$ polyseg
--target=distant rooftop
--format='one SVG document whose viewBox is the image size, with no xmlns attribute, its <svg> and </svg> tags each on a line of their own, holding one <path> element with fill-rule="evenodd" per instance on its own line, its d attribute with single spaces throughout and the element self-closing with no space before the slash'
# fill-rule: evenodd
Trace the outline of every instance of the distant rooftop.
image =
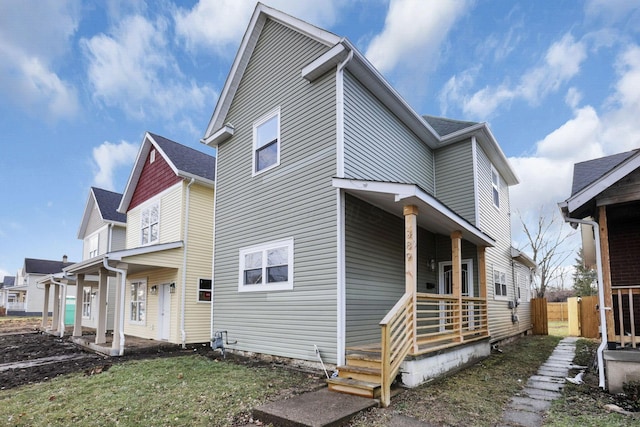
<svg viewBox="0 0 640 427">
<path fill-rule="evenodd" d="M 638 149 L 627 152 L 624 152 L 575 164 L 574 167 L 572 187 L 571 195 L 573 196 L 599 179 L 625 161 L 629 158 L 638 153 Z"/>
</svg>

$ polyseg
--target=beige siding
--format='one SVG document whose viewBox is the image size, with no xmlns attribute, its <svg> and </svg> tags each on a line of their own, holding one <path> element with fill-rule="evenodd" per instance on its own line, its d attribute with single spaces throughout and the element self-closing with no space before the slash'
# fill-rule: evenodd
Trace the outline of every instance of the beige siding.
<svg viewBox="0 0 640 427">
<path fill-rule="evenodd" d="M 324 46 L 273 21 L 267 21 L 237 91 L 226 120 L 234 125 L 235 135 L 217 148 L 217 163 L 214 286 L 214 330 L 228 330 L 230 340 L 238 340 L 235 349 L 317 361 L 314 344 L 318 345 L 329 363 L 336 362 L 337 320 L 336 190 L 332 188 L 331 179 L 335 174 L 335 76 L 331 72 L 310 84 L 300 76 L 300 70 L 328 49 Z M 294 290 L 275 292 L 238 292 L 239 278 L 239 250 L 244 247 L 287 238 L 294 239 Z M 257 176 L 252 177 L 252 123 L 276 107 L 280 108 L 281 148 L 280 165 Z"/>
</svg>

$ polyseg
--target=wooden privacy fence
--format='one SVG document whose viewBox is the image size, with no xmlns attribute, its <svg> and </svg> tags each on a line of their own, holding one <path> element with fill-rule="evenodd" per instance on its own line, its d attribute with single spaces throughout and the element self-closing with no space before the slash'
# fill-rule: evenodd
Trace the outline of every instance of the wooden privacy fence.
<svg viewBox="0 0 640 427">
<path fill-rule="evenodd" d="M 547 302 L 547 313 L 548 321 L 568 321 L 568 302 Z"/>
<path fill-rule="evenodd" d="M 548 327 L 547 304 L 547 300 L 544 298 L 536 298 L 531 300 L 531 313 L 533 328 L 533 335 L 548 335 Z"/>
<path fill-rule="evenodd" d="M 569 335 L 590 338 L 599 338 L 599 325 L 598 300 L 598 296 L 588 296 L 579 298 L 577 297 L 568 298 L 568 306 L 569 310 L 568 317 Z"/>
</svg>

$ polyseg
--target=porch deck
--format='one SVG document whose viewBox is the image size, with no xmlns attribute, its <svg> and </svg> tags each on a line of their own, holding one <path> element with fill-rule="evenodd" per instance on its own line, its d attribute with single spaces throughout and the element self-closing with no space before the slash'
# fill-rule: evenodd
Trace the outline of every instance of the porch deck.
<svg viewBox="0 0 640 427">
<path fill-rule="evenodd" d="M 125 343 L 124 354 L 134 354 L 176 351 L 182 347 L 178 344 L 170 343 L 166 341 L 154 340 L 125 335 Z M 96 334 L 84 334 L 81 336 L 71 337 L 71 341 L 77 345 L 95 352 L 109 356 L 119 356 L 119 351 L 112 348 L 113 335 L 107 333 L 106 342 L 98 344 L 95 343 Z"/>
</svg>

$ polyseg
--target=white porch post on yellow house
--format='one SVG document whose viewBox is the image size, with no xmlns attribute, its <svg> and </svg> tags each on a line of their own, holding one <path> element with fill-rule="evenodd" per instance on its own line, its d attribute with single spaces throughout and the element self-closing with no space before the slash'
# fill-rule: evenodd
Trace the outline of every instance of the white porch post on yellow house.
<svg viewBox="0 0 640 427">
<path fill-rule="evenodd" d="M 462 341 L 463 339 L 462 329 L 463 323 L 462 296 L 462 279 L 461 256 L 461 243 L 462 233 L 459 231 L 455 231 L 451 233 L 452 261 L 452 290 L 453 296 L 456 301 L 453 313 L 453 320 L 458 334 L 457 341 Z"/>
<path fill-rule="evenodd" d="M 48 312 L 49 300 L 50 288 L 50 284 L 45 284 L 44 287 L 44 299 L 41 326 L 42 330 L 46 330 L 48 323 Z"/>
<path fill-rule="evenodd" d="M 53 317 L 51 330 L 59 332 L 60 318 L 61 312 L 60 308 L 61 302 L 61 286 L 57 285 L 54 285 L 54 290 L 53 313 Z"/>
<path fill-rule="evenodd" d="M 76 301 L 74 318 L 74 322 L 73 337 L 80 337 L 82 334 L 82 314 L 83 296 L 83 292 L 85 281 L 85 274 L 78 274 L 76 282 Z"/>
<path fill-rule="evenodd" d="M 108 271 L 101 267 L 99 272 L 98 293 L 98 304 L 97 322 L 95 344 L 102 344 L 106 343 L 106 308 L 107 300 L 108 278 Z"/>
<path fill-rule="evenodd" d="M 405 219 L 405 293 L 412 295 L 413 305 L 413 341 L 412 345 L 414 353 L 418 351 L 417 336 L 417 317 L 416 313 L 417 307 L 417 224 L 418 207 L 414 205 L 408 205 L 403 207 L 403 212 Z"/>
<path fill-rule="evenodd" d="M 116 287 L 115 291 L 114 312 L 113 337 L 112 346 L 112 350 L 118 350 L 118 352 L 122 351 L 121 346 L 121 336 L 120 323 L 123 318 L 124 314 L 124 302 L 122 296 L 123 289 L 121 288 L 124 286 L 122 282 L 123 280 L 122 273 L 118 272 L 116 275 Z"/>
</svg>

